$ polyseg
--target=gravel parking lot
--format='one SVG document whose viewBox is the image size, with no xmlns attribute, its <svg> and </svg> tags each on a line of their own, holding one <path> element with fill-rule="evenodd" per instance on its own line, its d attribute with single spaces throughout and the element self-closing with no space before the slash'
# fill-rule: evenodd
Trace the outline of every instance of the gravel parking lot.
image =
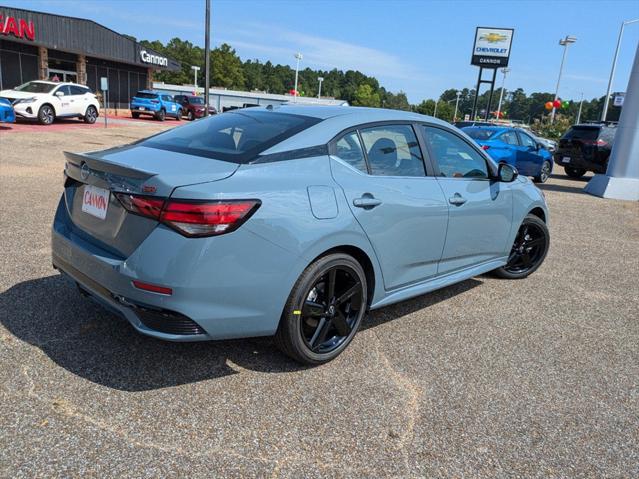
<svg viewBox="0 0 639 479">
<path fill-rule="evenodd" d="M 142 126 L 117 125 L 104 131 L 93 128 L 0 132 L 0 238 L 3 253 L 0 269 L 0 476 L 5 477 L 121 477 L 203 476 L 214 477 L 639 477 L 639 204 L 598 199 L 582 193 L 583 181 L 569 180 L 559 169 L 544 188 L 550 207 L 552 244 L 548 258 L 539 271 L 524 281 L 507 281 L 483 276 L 371 314 L 350 348 L 333 363 L 314 369 L 301 368 L 278 353 L 269 338 L 196 344 L 169 344 L 138 335 L 125 320 L 112 316 L 79 295 L 73 285 L 50 267 L 50 225 L 62 188 L 63 150 L 88 151 L 125 143 L 174 125 L 149 123 Z"/>
</svg>

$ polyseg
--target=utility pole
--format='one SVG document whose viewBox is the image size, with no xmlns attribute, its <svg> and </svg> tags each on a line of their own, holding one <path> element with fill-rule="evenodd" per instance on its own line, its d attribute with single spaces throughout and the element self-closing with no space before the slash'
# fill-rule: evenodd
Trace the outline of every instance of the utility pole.
<svg viewBox="0 0 639 479">
<path fill-rule="evenodd" d="M 576 124 L 579 124 L 582 111 L 583 102 L 584 94 L 585 93 L 581 92 L 581 98 L 578 113 L 576 121 Z"/>
<path fill-rule="evenodd" d="M 295 104 L 297 102 L 298 90 L 297 91 L 298 85 L 298 76 L 300 59 L 301 60 L 303 59 L 303 55 L 299 52 L 295 54 L 296 61 L 297 59 L 296 66 L 295 74 L 294 93 L 294 100 Z"/>
<path fill-rule="evenodd" d="M 564 65 L 565 60 L 567 51 L 569 45 L 576 42 L 577 38 L 569 35 L 568 34 L 565 38 L 560 40 L 559 44 L 564 47 L 560 69 L 558 78 L 556 88 L 551 115 L 551 123 L 554 123 L 556 109 L 554 105 L 554 101 L 557 101 L 558 97 L 558 93 Z"/>
<path fill-rule="evenodd" d="M 455 110 L 453 118 L 453 122 L 457 120 L 457 116 L 458 106 L 461 94 L 461 92 L 457 90 L 456 95 Z"/>
<path fill-rule="evenodd" d="M 206 0 L 205 23 L 205 89 L 204 94 L 205 108 L 204 115 L 205 117 L 209 115 L 209 101 L 210 79 L 210 0 Z"/>
<path fill-rule="evenodd" d="M 639 22 L 639 18 L 622 22 L 615 51 L 611 70 L 608 85 L 606 96 L 605 96 L 603 109 L 601 117 L 601 121 L 604 122 L 606 121 L 607 113 L 609 102 L 609 98 L 611 93 L 612 85 L 614 77 L 618 55 L 625 25 L 634 23 Z"/>
<path fill-rule="evenodd" d="M 501 89 L 500 97 L 499 99 L 497 112 L 496 119 L 500 119 L 501 108 L 504 92 L 504 88 L 506 76 L 507 74 L 510 70 L 509 68 L 502 68 L 501 71 L 503 74 L 502 84 Z"/>
<path fill-rule="evenodd" d="M 191 67 L 194 72 L 194 85 L 195 91 L 194 89 L 194 94 L 197 95 L 197 76 L 198 72 L 200 69 L 201 68 L 197 66 L 193 66 Z"/>
<path fill-rule="evenodd" d="M 322 98 L 321 97 L 321 93 L 322 83 L 324 80 L 324 78 L 320 76 L 321 77 L 318 77 L 319 86 L 318 91 L 318 99 Z"/>
</svg>

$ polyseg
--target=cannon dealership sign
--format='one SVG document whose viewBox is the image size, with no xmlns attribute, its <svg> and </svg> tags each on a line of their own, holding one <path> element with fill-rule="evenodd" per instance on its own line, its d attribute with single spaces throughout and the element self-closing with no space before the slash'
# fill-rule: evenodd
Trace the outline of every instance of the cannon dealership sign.
<svg viewBox="0 0 639 479">
<path fill-rule="evenodd" d="M 33 21 L 28 21 L 22 18 L 18 18 L 13 16 L 6 16 L 0 13 L 0 34 L 5 35 L 11 35 L 17 38 L 34 41 L 35 39 L 35 29 Z"/>
<path fill-rule="evenodd" d="M 510 28 L 501 28 L 477 27 L 471 60 L 471 64 L 485 68 L 496 68 L 508 66 L 514 29 Z"/>
</svg>

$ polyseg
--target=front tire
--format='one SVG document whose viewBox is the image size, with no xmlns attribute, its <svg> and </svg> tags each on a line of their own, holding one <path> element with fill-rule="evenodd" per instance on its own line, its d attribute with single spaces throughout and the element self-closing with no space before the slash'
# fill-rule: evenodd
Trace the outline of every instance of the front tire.
<svg viewBox="0 0 639 479">
<path fill-rule="evenodd" d="M 193 121 L 195 119 L 194 114 L 190 109 L 187 113 L 187 118 L 189 121 Z"/>
<path fill-rule="evenodd" d="M 40 124 L 45 125 L 49 125 L 53 123 L 55 119 L 55 112 L 50 105 L 44 105 L 39 108 L 38 114 L 38 120 Z"/>
<path fill-rule="evenodd" d="M 536 183 L 545 183 L 550 176 L 551 172 L 551 165 L 549 161 L 544 161 L 541 167 L 539 174 L 533 178 Z"/>
<path fill-rule="evenodd" d="M 83 118 L 84 122 L 88 124 L 94 124 L 96 121 L 98 116 L 98 112 L 94 106 L 89 106 L 87 109 Z"/>
<path fill-rule="evenodd" d="M 550 240 L 550 234 L 545 222 L 535 215 L 528 214 L 524 219 L 519 229 L 515 239 L 506 265 L 494 271 L 497 276 L 507 279 L 522 279 L 530 275 L 540 267 L 546 256 L 549 248 Z"/>
<path fill-rule="evenodd" d="M 571 167 L 565 166 L 567 167 L 564 167 L 565 172 L 568 177 L 577 179 L 582 177 L 586 172 L 586 170 L 584 169 L 577 168 Z"/>
<path fill-rule="evenodd" d="M 281 351 L 298 362 L 308 365 L 319 365 L 330 361 L 338 356 L 350 343 L 357 331 L 366 312 L 368 296 L 366 276 L 362 267 L 353 257 L 345 254 L 331 254 L 317 260 L 307 267 L 295 284 L 286 303 L 275 338 L 277 344 Z"/>
<path fill-rule="evenodd" d="M 182 117 L 182 111 L 180 108 L 177 113 L 176 119 L 177 121 L 181 121 Z"/>
</svg>

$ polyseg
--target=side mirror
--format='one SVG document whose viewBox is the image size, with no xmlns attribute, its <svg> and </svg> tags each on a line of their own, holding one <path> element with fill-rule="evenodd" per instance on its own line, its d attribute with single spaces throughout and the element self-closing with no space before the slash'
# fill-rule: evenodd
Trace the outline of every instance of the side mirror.
<svg viewBox="0 0 639 479">
<path fill-rule="evenodd" d="M 66 94 L 62 91 L 58 91 L 55 93 L 55 97 L 56 96 L 60 97 L 65 95 Z"/>
<path fill-rule="evenodd" d="M 517 178 L 518 174 L 517 169 L 513 166 L 509 164 L 505 163 L 500 163 L 498 167 L 498 177 L 499 181 L 507 183 L 512 182 Z"/>
</svg>

